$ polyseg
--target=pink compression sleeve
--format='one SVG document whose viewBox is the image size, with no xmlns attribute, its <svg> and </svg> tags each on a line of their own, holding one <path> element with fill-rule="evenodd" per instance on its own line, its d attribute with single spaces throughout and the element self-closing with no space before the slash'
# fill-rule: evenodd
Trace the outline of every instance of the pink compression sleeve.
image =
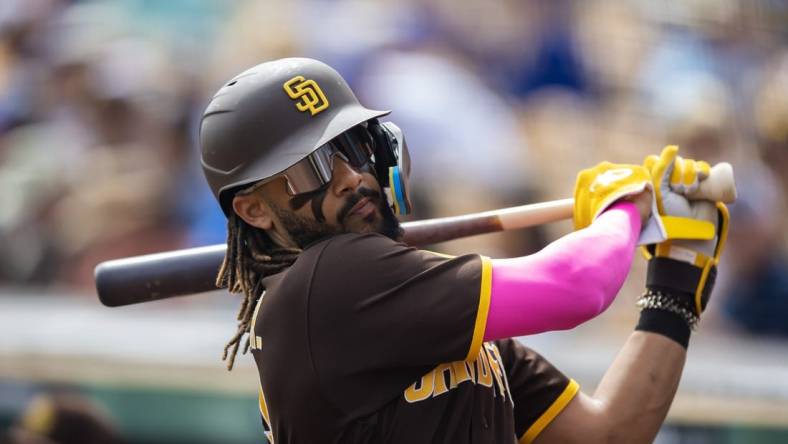
<svg viewBox="0 0 788 444">
<path fill-rule="evenodd" d="M 538 333 L 546 331 L 570 329 L 598 315 L 608 307 L 620 289 L 629 271 L 640 229 L 640 215 L 634 203 L 621 201 L 613 205 L 596 219 L 589 227 L 569 234 L 557 240 L 533 255 L 509 259 L 496 259 L 492 261 L 492 278 L 489 309 L 484 337 L 484 341 Z"/>
</svg>

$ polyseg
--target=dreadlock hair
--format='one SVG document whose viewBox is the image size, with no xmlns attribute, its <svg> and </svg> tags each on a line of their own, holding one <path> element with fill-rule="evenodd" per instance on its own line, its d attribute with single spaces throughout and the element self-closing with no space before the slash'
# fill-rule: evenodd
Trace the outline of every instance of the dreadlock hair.
<svg viewBox="0 0 788 444">
<path fill-rule="evenodd" d="M 226 288 L 232 293 L 243 293 L 243 299 L 237 316 L 238 324 L 237 331 L 225 346 L 221 360 L 227 360 L 228 371 L 232 370 L 237 352 L 244 335 L 248 334 L 242 353 L 246 354 L 250 346 L 250 328 L 255 307 L 264 290 L 262 279 L 267 276 L 278 273 L 293 264 L 302 250 L 297 248 L 285 248 L 277 246 L 264 231 L 248 224 L 232 211 L 229 211 L 227 229 L 227 251 L 216 279 L 216 287 Z"/>
</svg>

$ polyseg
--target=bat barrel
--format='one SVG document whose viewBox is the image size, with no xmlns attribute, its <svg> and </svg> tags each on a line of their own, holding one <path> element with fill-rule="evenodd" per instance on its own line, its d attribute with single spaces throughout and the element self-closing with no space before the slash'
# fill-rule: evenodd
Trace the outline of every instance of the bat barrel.
<svg viewBox="0 0 788 444">
<path fill-rule="evenodd" d="M 215 245 L 133 257 L 108 261 L 98 265 L 95 270 L 95 278 L 98 297 L 105 306 L 114 307 L 216 290 L 215 279 L 226 252 L 226 245 Z M 465 215 L 410 222 L 402 224 L 404 231 L 403 241 L 409 245 L 422 246 L 468 236 L 526 227 L 572 217 L 572 198 L 556 201 L 521 206 Z"/>
<path fill-rule="evenodd" d="M 107 261 L 98 265 L 95 270 L 96 287 L 99 299 L 105 306 L 114 307 L 178 296 L 187 295 L 215 290 L 215 278 L 223 260 L 226 250 L 225 244 L 209 246 Z"/>
<path fill-rule="evenodd" d="M 421 246 L 452 240 L 464 237 L 494 232 L 503 230 L 500 219 L 497 215 L 489 215 L 473 214 L 475 215 L 439 218 L 422 221 L 411 222 L 402 224 L 404 232 L 402 241 L 408 245 Z"/>
</svg>

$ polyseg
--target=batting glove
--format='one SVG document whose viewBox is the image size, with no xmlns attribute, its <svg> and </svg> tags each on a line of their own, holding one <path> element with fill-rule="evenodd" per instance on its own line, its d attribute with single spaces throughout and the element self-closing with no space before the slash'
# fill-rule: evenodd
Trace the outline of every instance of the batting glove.
<svg viewBox="0 0 788 444">
<path fill-rule="evenodd" d="M 662 239 L 655 235 L 656 240 L 673 239 L 698 239 L 709 240 L 715 237 L 715 229 L 713 224 L 706 220 L 703 216 L 701 207 L 692 206 L 685 197 L 699 188 L 700 182 L 708 178 L 710 171 L 709 163 L 678 157 L 678 146 L 667 146 L 659 156 L 650 155 L 645 159 L 644 166 L 652 177 L 657 209 L 656 215 L 659 219 L 659 225 L 663 230 Z"/>
<path fill-rule="evenodd" d="M 677 157 L 677 147 L 669 146 L 658 156 L 651 156 L 646 159 L 645 166 L 652 174 L 659 213 L 658 217 L 662 219 L 669 238 L 664 241 L 645 246 L 644 253 L 648 260 L 647 291 L 637 304 L 644 310 L 638 329 L 654 331 L 671 323 L 665 322 L 655 324 L 654 319 L 665 316 L 664 311 L 671 312 L 684 320 L 689 328 L 676 337 L 677 328 L 672 329 L 673 338 L 686 347 L 690 329 L 696 326 L 709 300 L 716 276 L 716 268 L 725 245 L 729 223 L 729 213 L 724 203 L 696 200 L 690 201 L 684 196 L 696 190 L 699 183 L 708 176 L 709 168 L 708 164 Z"/>
<path fill-rule="evenodd" d="M 653 189 L 652 179 L 648 171 L 645 167 L 637 165 L 615 164 L 608 162 L 603 162 L 593 167 L 583 170 L 578 174 L 574 190 L 574 203 L 573 218 L 575 230 L 587 227 L 606 209 L 615 202 L 621 199 L 638 194 L 647 189 Z M 663 228 L 659 225 L 660 221 L 652 215 L 657 212 L 656 198 L 652 192 L 652 214 L 641 231 L 639 245 L 654 243 L 666 239 Z"/>
<path fill-rule="evenodd" d="M 664 335 L 687 347 L 691 330 L 695 329 L 702 313 L 708 304 L 715 281 L 717 267 L 727 236 L 729 217 L 727 209 L 724 204 L 705 201 L 686 202 L 700 219 L 713 225 L 716 233 L 712 240 L 685 240 L 673 239 L 645 247 L 647 257 L 649 258 L 646 285 L 647 290 L 638 301 L 638 305 L 641 309 L 641 314 L 637 329 L 654 332 Z"/>
</svg>

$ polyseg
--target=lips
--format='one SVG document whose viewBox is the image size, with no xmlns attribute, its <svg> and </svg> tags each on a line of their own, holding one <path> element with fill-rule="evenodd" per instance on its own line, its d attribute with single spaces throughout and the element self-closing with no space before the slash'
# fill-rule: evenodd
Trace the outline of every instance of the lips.
<svg viewBox="0 0 788 444">
<path fill-rule="evenodd" d="M 362 217 L 362 218 L 368 216 L 375 208 L 372 201 L 369 197 L 365 197 L 360 200 L 353 206 L 348 214 L 349 216 L 354 215 L 358 215 Z"/>
</svg>

